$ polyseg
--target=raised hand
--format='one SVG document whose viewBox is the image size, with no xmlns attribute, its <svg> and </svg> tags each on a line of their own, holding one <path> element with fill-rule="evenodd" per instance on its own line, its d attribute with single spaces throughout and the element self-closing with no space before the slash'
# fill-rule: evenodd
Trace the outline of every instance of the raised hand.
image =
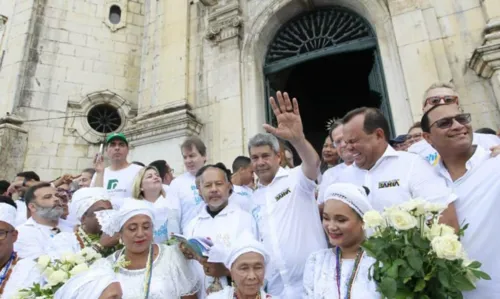
<svg viewBox="0 0 500 299">
<path fill-rule="evenodd" d="M 270 103 L 278 123 L 276 128 L 267 124 L 262 125 L 267 132 L 272 134 L 279 138 L 292 142 L 301 140 L 305 138 L 303 131 L 303 127 L 296 98 L 290 99 L 288 93 L 281 93 L 279 90 L 276 94 L 277 101 L 272 97 L 270 97 Z"/>
</svg>

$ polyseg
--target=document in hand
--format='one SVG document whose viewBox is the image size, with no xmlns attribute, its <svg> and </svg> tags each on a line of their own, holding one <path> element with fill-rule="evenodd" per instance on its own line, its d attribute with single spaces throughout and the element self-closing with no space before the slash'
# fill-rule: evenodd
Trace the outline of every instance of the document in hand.
<svg viewBox="0 0 500 299">
<path fill-rule="evenodd" d="M 183 243 L 195 254 L 199 256 L 200 257 L 207 257 L 211 247 L 214 245 L 212 241 L 208 238 L 199 237 L 195 237 L 188 239 L 184 236 L 180 234 L 172 233 L 172 238 L 178 241 L 179 242 Z"/>
</svg>

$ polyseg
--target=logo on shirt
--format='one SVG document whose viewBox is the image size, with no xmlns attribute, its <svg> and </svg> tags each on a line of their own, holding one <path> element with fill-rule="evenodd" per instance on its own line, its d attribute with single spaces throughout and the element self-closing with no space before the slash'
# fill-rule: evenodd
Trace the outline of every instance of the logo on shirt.
<svg viewBox="0 0 500 299">
<path fill-rule="evenodd" d="M 119 180 L 117 179 L 111 179 L 110 181 L 109 179 L 107 186 L 107 190 L 112 190 L 116 188 L 119 182 Z"/>
<path fill-rule="evenodd" d="M 275 198 L 276 201 L 278 201 L 284 197 L 288 194 L 291 193 L 290 188 L 288 188 L 278 194 Z"/>
<path fill-rule="evenodd" d="M 400 180 L 398 179 L 393 180 L 380 182 L 379 183 L 379 189 L 386 188 L 395 187 L 400 186 Z"/>
<path fill-rule="evenodd" d="M 203 200 L 201 196 L 199 195 L 199 191 L 197 187 L 195 186 L 197 185 L 191 185 L 191 189 L 193 193 L 193 196 L 195 200 L 195 204 L 197 205 L 201 203 Z"/>
<path fill-rule="evenodd" d="M 432 154 L 431 154 L 426 157 L 426 159 L 432 166 L 436 166 L 438 164 L 440 157 L 437 152 Z"/>
</svg>

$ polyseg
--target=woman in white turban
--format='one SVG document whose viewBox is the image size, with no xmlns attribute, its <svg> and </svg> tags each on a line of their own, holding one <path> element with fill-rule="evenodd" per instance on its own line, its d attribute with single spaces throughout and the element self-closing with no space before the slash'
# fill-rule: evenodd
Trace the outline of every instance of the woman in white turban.
<svg viewBox="0 0 500 299">
<path fill-rule="evenodd" d="M 369 270 L 375 260 L 365 254 L 361 246 L 365 238 L 362 216 L 372 208 L 368 200 L 368 189 L 347 183 L 337 183 L 328 187 L 324 197 L 325 201 L 323 213 L 323 228 L 327 235 L 332 248 L 319 251 L 312 254 L 308 259 L 304 273 L 304 286 L 305 292 L 304 299 L 325 299 L 329 298 L 364 299 L 368 298 L 373 299 L 382 298 L 376 290 L 376 283 L 369 279 Z"/>
<path fill-rule="evenodd" d="M 116 269 L 117 278 L 120 283 L 123 294 L 123 299 L 143 299 L 172 298 L 195 299 L 199 286 L 199 282 L 191 270 L 188 262 L 177 246 L 158 245 L 153 242 L 154 222 L 154 210 L 152 204 L 144 200 L 126 199 L 119 211 L 113 210 L 107 210 L 95 212 L 104 233 L 108 235 L 113 235 L 118 232 L 125 249 L 117 251 L 106 259 L 109 268 Z"/>
<path fill-rule="evenodd" d="M 269 261 L 269 256 L 262 243 L 258 242 L 250 231 L 244 231 L 229 249 L 221 246 L 219 247 L 214 246 L 209 253 L 209 261 L 218 262 L 223 262 L 226 268 L 230 270 L 233 286 L 227 287 L 220 291 L 209 295 L 206 299 L 259 299 L 270 298 L 279 299 L 279 297 L 268 295 L 263 291 L 265 271 L 266 266 Z"/>
<path fill-rule="evenodd" d="M 121 287 L 116 274 L 110 266 L 109 268 L 109 263 L 102 261 L 98 261 L 93 265 L 92 269 L 77 275 L 68 280 L 55 294 L 54 299 L 88 299 L 92 298 L 99 299 L 121 299 L 123 294 Z"/>
</svg>

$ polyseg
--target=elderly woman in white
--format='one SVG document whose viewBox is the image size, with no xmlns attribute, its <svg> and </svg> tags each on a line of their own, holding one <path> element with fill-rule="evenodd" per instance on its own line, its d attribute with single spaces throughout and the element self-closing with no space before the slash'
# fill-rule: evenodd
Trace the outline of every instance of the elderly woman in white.
<svg viewBox="0 0 500 299">
<path fill-rule="evenodd" d="M 333 248 L 319 251 L 312 254 L 308 259 L 304 273 L 304 284 L 305 292 L 304 299 L 328 299 L 332 298 L 353 299 L 376 299 L 381 297 L 377 291 L 375 282 L 369 279 L 369 270 L 375 260 L 365 254 L 361 246 L 365 238 L 362 216 L 372 208 L 367 197 L 369 190 L 365 188 L 346 183 L 337 183 L 328 187 L 325 193 L 325 203 L 323 213 L 323 227 Z"/>
<path fill-rule="evenodd" d="M 262 243 L 258 242 L 250 231 L 245 231 L 240 235 L 231 248 L 227 248 L 222 246 L 214 246 L 211 250 L 209 256 L 209 262 L 211 259 L 220 260 L 224 260 L 225 267 L 230 270 L 231 277 L 233 281 L 233 286 L 229 286 L 218 292 L 210 294 L 206 299 L 250 299 L 279 298 L 279 297 L 268 295 L 263 289 L 265 273 L 265 268 L 269 260 L 269 255 L 266 251 Z"/>
<path fill-rule="evenodd" d="M 88 299 L 92 298 L 97 299 L 122 299 L 123 293 L 119 281 L 116 274 L 111 267 L 101 262 L 96 262 L 91 269 L 73 277 L 64 284 L 55 294 L 54 299 Z"/>
<path fill-rule="evenodd" d="M 187 261 L 177 246 L 158 245 L 153 242 L 154 223 L 154 212 L 153 205 L 147 201 L 143 200 L 126 199 L 119 211 L 113 210 L 107 210 L 95 212 L 104 233 L 108 235 L 113 235 L 118 232 L 125 248 L 118 251 L 103 260 L 96 261 L 100 267 L 104 265 L 117 270 L 117 277 L 122 289 L 124 299 L 141 299 L 146 298 L 151 299 L 170 298 L 195 299 L 199 286 L 198 279 L 191 270 Z"/>
</svg>

